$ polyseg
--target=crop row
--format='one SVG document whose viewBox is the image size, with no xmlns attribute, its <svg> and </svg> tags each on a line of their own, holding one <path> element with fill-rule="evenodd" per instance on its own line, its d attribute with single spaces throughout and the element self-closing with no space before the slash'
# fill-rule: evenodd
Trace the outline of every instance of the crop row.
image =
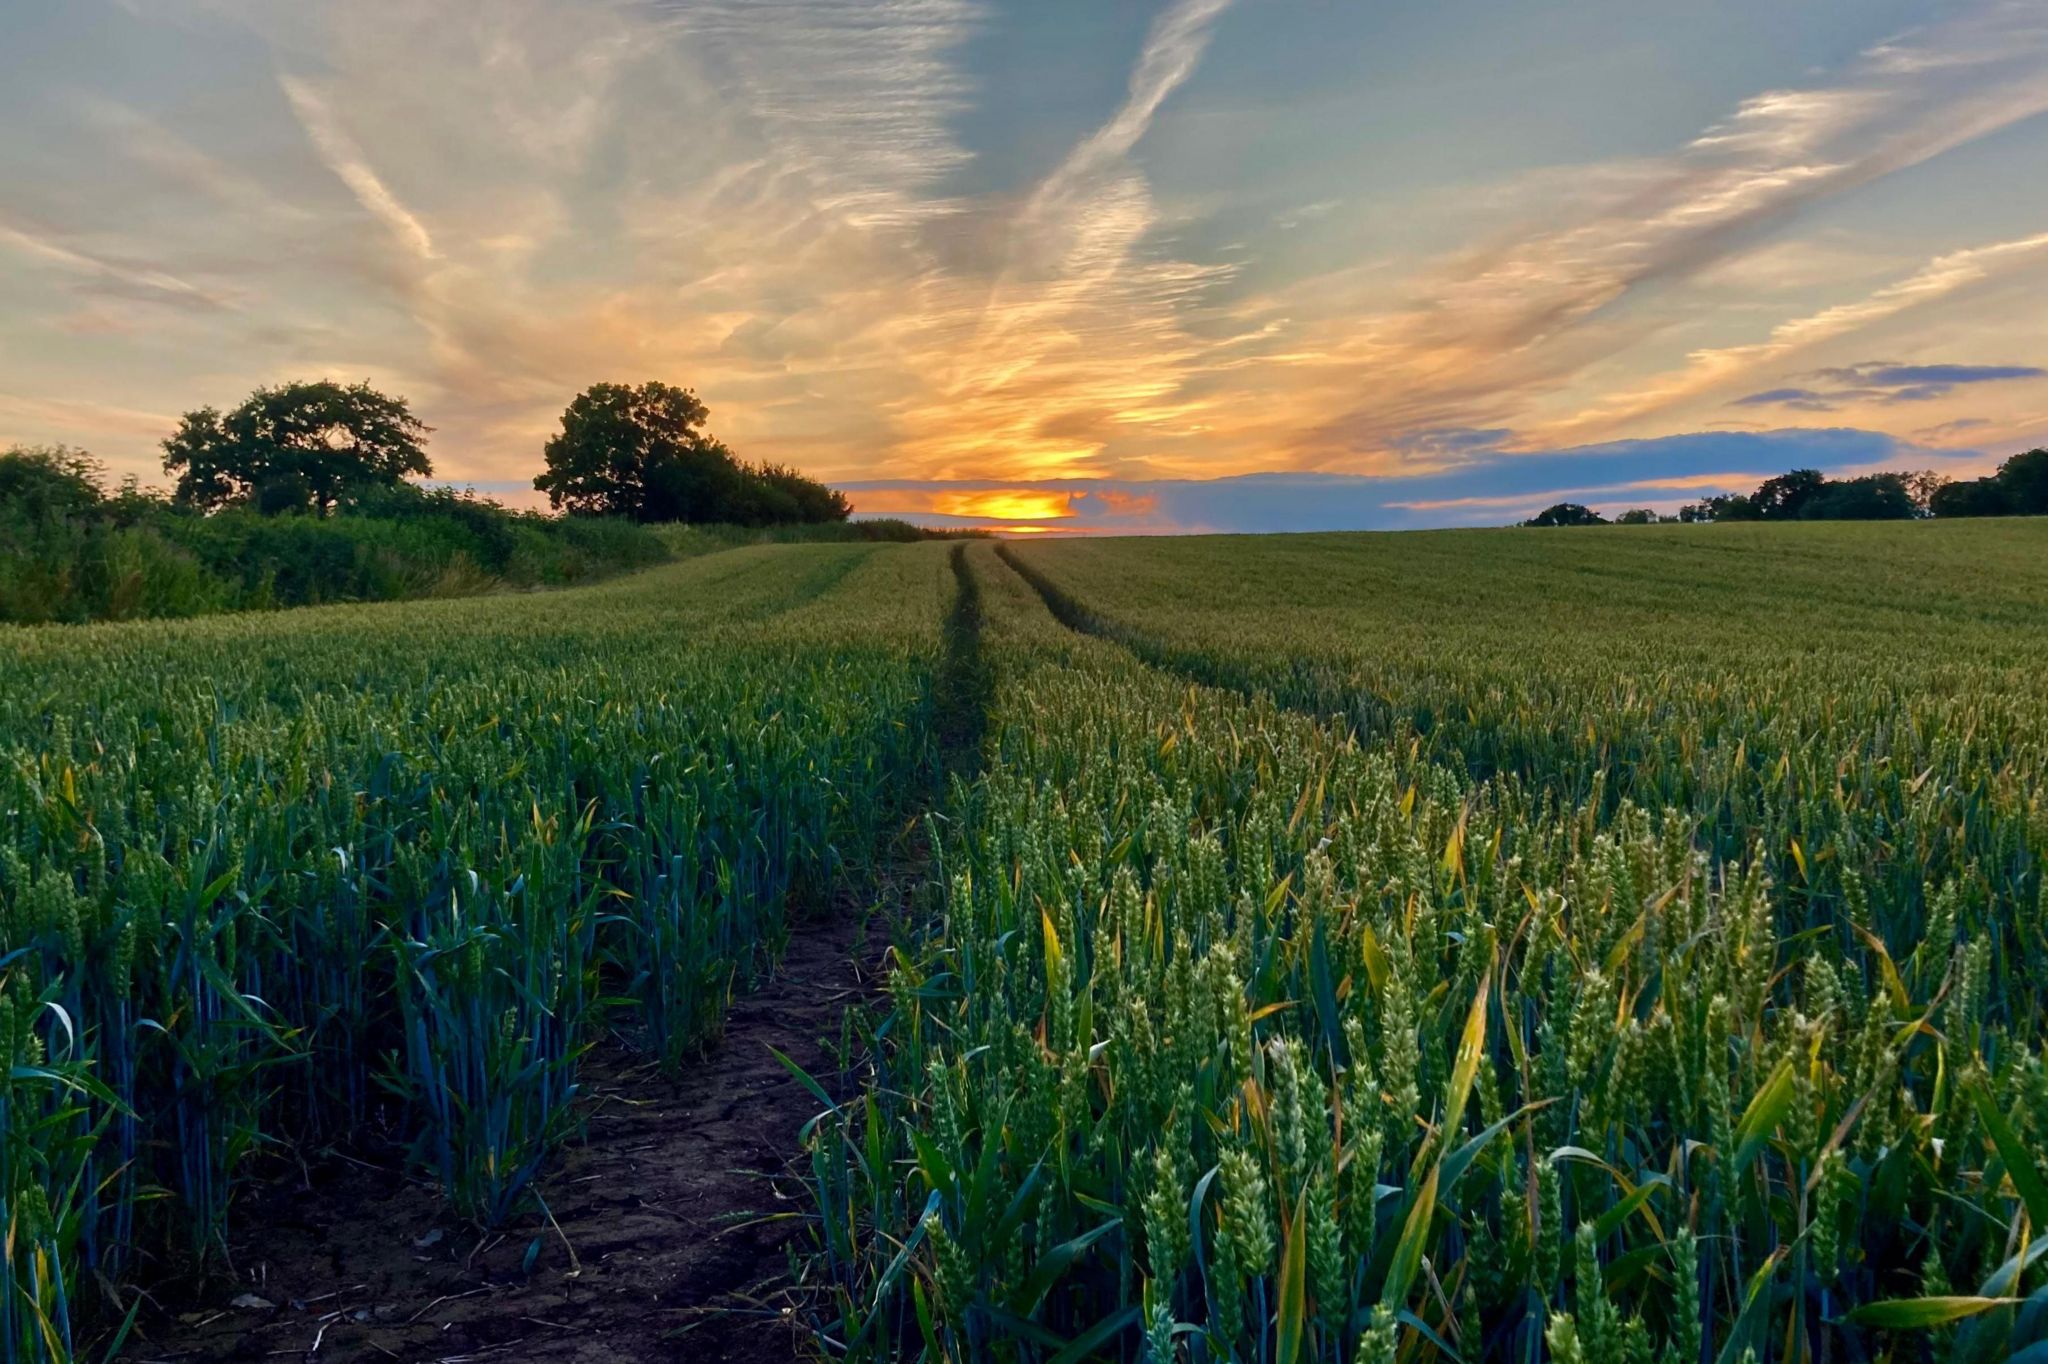
<svg viewBox="0 0 2048 1364">
<path fill-rule="evenodd" d="M 737 550 L 594 589 L 534 596 L 245 616 L 189 624 L 18 631 L 0 659 L 0 1042 L 10 1064 L 0 1088 L 0 1216 L 9 1246 L 0 1327 L 9 1359 L 68 1359 L 84 1321 L 120 1322 L 120 1285 L 218 1261 L 239 1191 L 280 1155 L 332 1147 L 409 1155 L 468 1216 L 493 1224 L 527 1205 L 539 1166 L 573 1124 L 579 1058 L 610 1028 L 675 1065 L 718 1027 L 731 994 L 780 944 L 785 904 L 854 868 L 927 768 L 934 671 L 952 580 L 938 547 Z"/>
<path fill-rule="evenodd" d="M 1435 593 L 1361 590 L 1378 548 L 1358 540 L 973 547 L 994 682 L 986 776 L 953 793 L 939 921 L 896 959 L 877 1082 L 815 1129 L 826 1338 L 856 1356 L 940 1359 L 1443 1360 L 1673 1361 L 2036 1358 L 2048 1331 L 2039 1229 L 2048 1217 L 2048 1076 L 2041 1053 L 2048 962 L 2041 621 L 2022 612 L 2038 545 L 1987 527 L 1968 552 L 2009 555 L 2010 578 L 1958 593 L 1935 562 L 1877 571 L 1899 544 L 1762 541 L 1715 569 L 1721 541 L 1525 552 L 1516 537 L 1447 537 Z M 1781 607 L 1831 602 L 1841 620 L 1777 634 Z M 1566 607 L 1559 578 L 1614 576 L 1613 595 Z M 1472 617 L 1413 617 L 1419 606 L 1461 602 Z"/>
</svg>

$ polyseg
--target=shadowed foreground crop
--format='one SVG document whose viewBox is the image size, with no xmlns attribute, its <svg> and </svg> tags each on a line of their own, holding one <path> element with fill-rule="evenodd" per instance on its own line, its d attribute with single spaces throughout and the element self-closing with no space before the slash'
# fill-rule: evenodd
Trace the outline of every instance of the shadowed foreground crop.
<svg viewBox="0 0 2048 1364">
<path fill-rule="evenodd" d="M 2048 1216 L 2048 1074 L 2042 1064 L 2048 857 L 2048 524 L 1995 520 L 1956 524 L 1713 526 L 1024 544 L 815 544 L 722 549 L 600 587 L 513 598 L 12 633 L 1 688 L 0 997 L 12 1059 L 0 1124 L 10 1249 L 3 1323 L 14 1358 L 98 1357 L 147 1286 L 178 1303 L 222 1301 L 261 1252 L 263 1232 L 236 1219 L 303 1156 L 365 1147 L 438 1186 L 458 1218 L 534 1240 L 522 1273 L 559 1273 L 545 1215 L 554 1153 L 578 1125 L 581 1058 L 601 1040 L 673 1069 L 743 1064 L 702 1046 L 784 941 L 784 914 L 869 878 L 878 846 L 913 822 L 926 840 L 873 1004 L 852 998 L 832 1054 L 851 1080 L 776 1141 L 809 1183 L 759 1207 L 805 1227 L 783 1302 L 827 1357 L 961 1361 L 1696 1361 L 2033 1360 L 2048 1339 L 2039 1230 Z M 708 1237 L 750 1208 L 704 1209 L 673 1234 Z M 605 1291 L 601 1264 L 564 1293 Z"/>
</svg>

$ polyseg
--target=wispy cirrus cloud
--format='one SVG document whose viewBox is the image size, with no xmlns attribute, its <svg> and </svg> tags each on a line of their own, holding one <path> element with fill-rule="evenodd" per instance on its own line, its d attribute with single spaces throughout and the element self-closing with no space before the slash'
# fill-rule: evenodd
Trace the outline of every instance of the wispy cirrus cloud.
<svg viewBox="0 0 2048 1364">
<path fill-rule="evenodd" d="M 1298 363 L 1315 389 L 1332 389 L 1348 374 L 1371 372 L 1402 390 L 1399 400 L 1352 407 L 1314 427 L 1294 445 L 1300 462 L 1325 467 L 1385 456 L 1408 429 L 1461 416 L 1508 417 L 1572 388 L 1585 376 L 1671 324 L 1651 304 L 1657 291 L 1744 255 L 1761 235 L 1812 207 L 2048 110 L 2048 12 L 2027 3 L 1994 4 L 1877 46 L 1825 84 L 1759 94 L 1667 156 L 1572 169 L 1573 188 L 1545 184 L 1537 194 L 1547 218 L 1486 247 L 1459 251 L 1421 272 L 1406 306 L 1323 325 Z M 2004 270 L 2032 264 L 2039 238 L 2022 238 L 1946 254 L 1865 299 L 1776 325 L 1766 343 L 1702 352 L 1673 375 L 1601 398 L 1559 418 L 1528 424 L 1553 441 L 1612 433 L 1791 353 L 1857 330 Z M 1294 289 L 1279 306 L 1310 306 L 1315 283 Z"/>
<path fill-rule="evenodd" d="M 282 74 L 278 81 L 300 123 L 330 170 L 354 195 L 364 209 L 381 222 L 401 244 L 425 261 L 437 259 L 433 238 L 416 216 L 394 195 L 341 126 L 325 102 L 306 81 Z"/>
<path fill-rule="evenodd" d="M 1822 368 L 1802 377 L 1824 383 L 1823 387 L 1779 387 L 1748 394 L 1733 400 L 1734 406 L 1775 406 L 1815 412 L 1839 411 L 1846 404 L 1865 402 L 1887 405 L 1933 401 L 1948 396 L 1961 386 L 2048 377 L 2048 368 L 2026 365 L 1898 364 L 1882 362 L 1868 362 L 1845 367 Z"/>
<path fill-rule="evenodd" d="M 1000 271 L 985 291 L 968 281 L 950 281 L 914 350 L 930 367 L 931 381 L 901 412 L 903 464 L 934 474 L 992 466 L 1039 474 L 1100 472 L 1103 451 L 1135 431 L 1193 422 L 1197 405 L 1176 396 L 1202 347 L 1183 327 L 1180 312 L 1227 269 L 1181 261 L 1147 247 L 1161 220 L 1146 180 L 1127 160 L 1171 95 L 1193 75 L 1229 0 L 1174 0 L 1152 25 L 1129 77 L 1124 101 L 1037 184 L 1001 227 Z"/>
<path fill-rule="evenodd" d="M 1870 363 L 1843 368 L 1826 369 L 1815 372 L 1818 377 L 1893 390 L 1931 388 L 1946 390 L 1962 385 L 2047 376 L 2048 369 L 2029 365 L 1974 365 L 1952 364 L 1901 365 L 1893 363 Z"/>
<path fill-rule="evenodd" d="M 186 308 L 226 309 L 234 306 L 234 299 L 226 290 L 199 284 L 157 265 L 96 252 L 81 244 L 71 244 L 55 231 L 10 217 L 0 208 L 0 246 L 56 268 L 79 280 L 82 289 Z"/>
<path fill-rule="evenodd" d="M 1723 390 L 1759 370 L 1923 306 L 1946 299 L 2007 272 L 2038 266 L 2048 258 L 2048 233 L 1967 248 L 1936 257 L 1910 275 L 1854 301 L 1839 304 L 1777 324 L 1763 341 L 1693 352 L 1683 366 L 1635 388 L 1612 395 L 1570 419 L 1546 428 L 1552 436 L 1595 430 L 1650 416 L 1687 400 Z"/>
<path fill-rule="evenodd" d="M 101 401 L 82 402 L 0 394 L 0 423 L 17 422 L 26 425 L 57 427 L 71 433 L 71 442 L 97 443 L 112 437 L 153 443 L 177 426 L 175 414 L 138 410 L 111 405 Z"/>
<path fill-rule="evenodd" d="M 2020 372 L 2042 364 L 2024 291 L 2048 281 L 2048 243 L 2023 211 L 1896 226 L 1867 206 L 1891 179 L 1988 140 L 2048 111 L 2048 13 L 2030 0 L 1960 0 L 1940 18 L 1803 77 L 1724 83 L 1723 113 L 1671 123 L 1660 153 L 1639 134 L 1560 137 L 1543 165 L 1425 187 L 1447 228 L 1385 246 L 1374 233 L 1415 204 L 1375 178 L 1451 121 L 1329 123 L 1246 9 L 1222 0 L 1146 0 L 1057 49 L 1043 39 L 1074 20 L 979 0 L 364 0 L 332 6 L 177 0 L 119 10 L 81 0 L 49 21 L 73 26 L 50 51 L 102 54 L 48 78 L 30 59 L 0 91 L 0 118 L 42 111 L 45 131 L 0 140 L 0 267 L 1 387 L 44 402 L 0 407 L 0 439 L 89 430 L 60 415 L 100 401 L 129 414 L 231 400 L 253 383 L 313 373 L 367 376 L 412 398 L 434 425 L 442 472 L 494 484 L 526 471 L 569 394 L 595 379 L 661 377 L 698 387 L 734 446 L 830 478 L 1179 480 L 1278 469 L 1412 478 L 1463 470 L 1499 480 L 1524 457 L 1752 418 L 1914 424 L 1940 443 L 2017 440 L 2046 424 Z M 1302 41 L 1400 42 L 1399 26 L 1321 16 Z M 995 175 L 976 156 L 1021 128 L 1045 137 Z M 1032 62 L 1017 109 L 991 108 L 992 74 Z M 1212 156 L 1215 134 L 1243 129 L 1246 141 Z M 2001 356 L 2005 378 L 1956 361 Z M 1517 93 L 1542 123 L 1544 88 Z M 1330 170 L 1357 144 L 1355 179 Z M 1262 8 L 1258 25 L 1308 21 Z M 147 470 L 148 442 L 119 456 Z"/>
<path fill-rule="evenodd" d="M 88 90 L 71 91 L 63 103 L 81 125 L 93 129 L 130 173 L 141 177 L 148 188 L 180 205 L 194 196 L 210 208 L 268 219 L 304 219 L 307 210 L 264 182 L 260 175 L 209 152 L 120 99 Z"/>
<path fill-rule="evenodd" d="M 1151 125 L 1167 98 L 1193 75 L 1209 43 L 1212 26 L 1232 0 L 1175 0 L 1154 23 L 1129 80 L 1127 97 L 1113 115 L 1084 140 L 1035 191 L 1030 202 L 1034 208 L 1057 203 L 1079 192 L 1085 193 L 1090 178 L 1115 173 Z"/>
<path fill-rule="evenodd" d="M 1915 440 L 1936 446 L 1940 446 L 1970 433 L 1982 431 L 1993 424 L 1988 418 L 1971 417 L 1958 419 L 1919 429 L 1912 433 Z"/>
<path fill-rule="evenodd" d="M 1400 452 L 1434 459 L 1455 460 L 1483 453 L 1499 451 L 1514 440 L 1515 434 L 1510 428 L 1437 428 L 1402 433 L 1392 444 Z"/>
<path fill-rule="evenodd" d="M 790 0 L 786 3 L 654 5 L 607 0 L 589 6 L 468 0 L 429 13 L 393 0 L 366 0 L 318 14 L 248 4 L 235 12 L 278 56 L 278 87 L 314 158 L 381 233 L 385 246 L 325 219 L 296 229 L 284 256 L 312 253 L 357 287 L 350 304 L 378 315 L 352 337 L 380 353 L 379 371 L 436 414 L 442 463 L 457 476 L 488 473 L 508 447 L 533 450 L 573 389 L 596 379 L 656 374 L 696 385 L 714 401 L 723 435 L 829 475 L 834 457 L 887 443 L 878 403 L 909 384 L 896 336 L 942 279 L 924 234 L 959 210 L 934 187 L 963 157 L 946 128 L 965 87 L 947 57 L 980 12 L 970 0 Z M 297 349 L 335 364 L 337 338 L 301 334 Z"/>
<path fill-rule="evenodd" d="M 660 0 L 667 36 L 697 50 L 692 73 L 712 90 L 736 96 L 733 108 L 705 110 L 715 135 L 757 148 L 763 160 L 742 166 L 760 192 L 794 195 L 818 213 L 859 230 L 919 226 L 958 212 L 960 205 L 930 190 L 968 158 L 948 126 L 972 93 L 969 83 L 952 62 L 952 53 L 982 19 L 982 7 L 967 0 Z"/>
</svg>

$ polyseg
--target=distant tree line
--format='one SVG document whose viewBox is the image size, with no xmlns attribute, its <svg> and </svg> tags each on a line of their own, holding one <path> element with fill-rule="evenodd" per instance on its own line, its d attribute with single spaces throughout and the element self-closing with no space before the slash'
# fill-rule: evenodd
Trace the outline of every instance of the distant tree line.
<svg viewBox="0 0 2048 1364">
<path fill-rule="evenodd" d="M 1611 521 L 1583 504 L 1567 502 L 1552 505 L 1521 525 L 1533 527 L 1719 522 L 1770 522 L 1804 520 L 1897 520 L 1993 516 L 2048 515 L 2048 449 L 2034 449 L 2008 458 L 1995 473 L 1982 479 L 1953 481 L 1931 471 L 1885 472 L 1831 480 L 1815 469 L 1799 469 L 1764 480 L 1750 495 L 1724 494 L 1682 506 L 1675 515 L 1661 515 L 1647 508 L 1626 510 Z"/>
<path fill-rule="evenodd" d="M 181 615 L 240 608 L 403 597 L 573 582 L 671 557 L 653 523 L 820 530 L 847 520 L 851 507 L 841 493 L 782 466 L 743 463 L 704 429 L 709 412 L 692 393 L 663 384 L 597 384 L 573 400 L 543 452 L 546 471 L 534 481 L 560 515 L 516 511 L 471 494 L 424 488 L 414 481 L 434 473 L 425 445 L 430 430 L 401 399 L 362 384 L 317 381 L 260 388 L 228 412 L 206 407 L 186 414 L 162 445 L 164 471 L 175 479 L 168 493 L 143 488 L 133 476 L 114 488 L 96 459 L 70 447 L 18 447 L 0 454 L 0 621 L 35 622 Z"/>
</svg>

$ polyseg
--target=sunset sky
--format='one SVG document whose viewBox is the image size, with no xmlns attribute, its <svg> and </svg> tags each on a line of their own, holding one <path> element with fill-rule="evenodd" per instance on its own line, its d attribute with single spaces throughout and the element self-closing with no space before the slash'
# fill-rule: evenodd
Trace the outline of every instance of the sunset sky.
<svg viewBox="0 0 2048 1364">
<path fill-rule="evenodd" d="M 368 379 L 414 403 L 441 477 L 527 503 L 542 444 L 571 395 L 591 381 L 661 379 L 695 388 L 730 446 L 849 488 L 859 510 L 954 524 L 1093 531 L 1501 524 L 1554 500 L 1663 508 L 1795 466 L 1978 471 L 2048 438 L 2048 4 L 1867 0 L 1439 0 L 719 0 L 0 0 L 0 440 L 84 445 L 116 471 L 160 478 L 156 446 L 182 411 L 289 378 Z"/>
</svg>

